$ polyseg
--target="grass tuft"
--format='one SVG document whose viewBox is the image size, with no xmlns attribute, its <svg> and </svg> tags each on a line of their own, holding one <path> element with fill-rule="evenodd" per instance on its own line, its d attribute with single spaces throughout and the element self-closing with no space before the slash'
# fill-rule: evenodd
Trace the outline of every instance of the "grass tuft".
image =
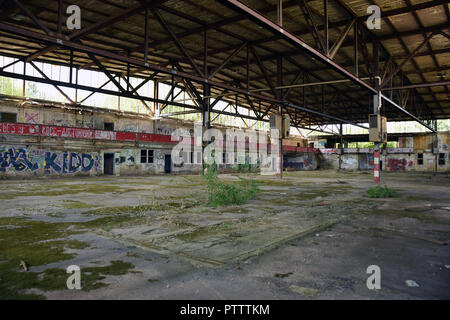
<svg viewBox="0 0 450 320">
<path fill-rule="evenodd" d="M 244 204 L 248 200 L 254 197 L 254 196 L 259 190 L 259 189 L 255 181 L 247 180 L 240 178 L 242 183 L 238 184 L 233 183 L 231 184 L 227 184 L 220 180 L 216 169 L 214 165 L 208 166 L 203 175 L 206 180 L 206 187 L 208 198 L 208 205 L 214 207 L 230 205 L 237 205 Z"/>
<path fill-rule="evenodd" d="M 382 187 L 378 185 L 378 186 L 371 188 L 366 191 L 367 196 L 371 198 L 382 198 L 395 197 L 397 196 L 397 192 L 394 190 L 387 187 L 388 186 Z"/>
</svg>

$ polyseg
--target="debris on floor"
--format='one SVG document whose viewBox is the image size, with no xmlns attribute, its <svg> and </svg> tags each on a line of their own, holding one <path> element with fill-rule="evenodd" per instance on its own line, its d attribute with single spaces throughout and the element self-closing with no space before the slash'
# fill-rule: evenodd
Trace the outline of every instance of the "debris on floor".
<svg viewBox="0 0 450 320">
<path fill-rule="evenodd" d="M 419 287 L 419 284 L 413 280 L 406 280 L 405 282 L 408 287 Z"/>
<path fill-rule="evenodd" d="M 303 296 L 310 297 L 314 297 L 319 295 L 319 291 L 316 289 L 305 287 L 301 287 L 296 285 L 292 285 L 288 288 L 293 292 L 299 294 Z"/>
</svg>

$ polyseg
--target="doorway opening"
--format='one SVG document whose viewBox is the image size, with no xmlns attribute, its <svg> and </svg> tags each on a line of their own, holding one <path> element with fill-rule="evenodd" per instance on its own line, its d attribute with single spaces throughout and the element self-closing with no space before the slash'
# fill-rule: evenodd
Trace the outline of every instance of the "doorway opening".
<svg viewBox="0 0 450 320">
<path fill-rule="evenodd" d="M 165 155 L 165 173 L 171 173 L 171 169 L 172 165 L 171 160 L 171 155 Z"/>
<path fill-rule="evenodd" d="M 107 175 L 113 175 L 114 173 L 114 153 L 105 153 L 104 156 L 104 174 Z"/>
</svg>

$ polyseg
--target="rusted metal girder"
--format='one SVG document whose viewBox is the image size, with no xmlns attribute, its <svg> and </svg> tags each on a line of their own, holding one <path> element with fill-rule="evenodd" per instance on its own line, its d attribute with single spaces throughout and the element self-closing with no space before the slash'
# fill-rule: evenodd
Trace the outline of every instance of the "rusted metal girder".
<svg viewBox="0 0 450 320">
<path fill-rule="evenodd" d="M 179 50 L 185 57 L 189 62 L 192 67 L 196 72 L 199 76 L 205 76 L 200 70 L 200 69 L 192 58 L 186 50 L 182 43 L 181 42 L 163 18 L 157 9 L 153 8 L 152 11 L 153 14 L 157 19 L 160 24 L 163 28 L 170 36 Z"/>
<path fill-rule="evenodd" d="M 33 22 L 48 35 L 52 35 L 52 33 L 37 17 L 18 0 L 11 0 L 33 21 Z"/>
<path fill-rule="evenodd" d="M 380 97 L 398 109 L 402 112 L 406 114 L 417 122 L 431 131 L 435 133 L 436 133 L 436 130 L 420 120 L 420 119 L 413 115 L 393 101 L 387 97 L 383 95 Z"/>
<path fill-rule="evenodd" d="M 298 3 L 301 10 L 306 20 L 311 33 L 315 41 L 317 48 L 326 53 L 324 43 L 319 33 L 317 25 L 313 19 L 310 9 L 305 0 L 298 0 Z M 325 29 L 329 26 L 326 24 Z"/>
<path fill-rule="evenodd" d="M 246 45 L 247 47 L 247 42 L 245 42 L 233 52 L 223 61 L 221 65 L 220 65 L 215 69 L 211 72 L 208 78 L 211 79 L 213 78 L 216 73 L 220 72 L 220 70 L 228 64 L 230 60 L 234 58 Z"/>
<path fill-rule="evenodd" d="M 128 57 L 105 50 L 91 47 L 71 41 L 60 39 L 54 36 L 50 36 L 1 22 L 0 23 L 0 30 L 12 33 L 36 40 L 60 45 L 74 50 L 93 54 L 97 56 L 105 57 L 114 60 L 119 61 L 140 67 L 144 69 L 155 71 L 165 74 L 172 75 L 200 83 L 208 83 L 213 87 L 217 87 L 241 94 L 248 94 L 247 90 L 240 89 L 222 82 L 212 81 L 204 77 L 191 74 L 186 72 L 182 72 L 172 68 L 163 67 L 163 66 L 145 62 L 139 59 Z M 269 96 L 254 94 L 249 94 L 253 97 L 270 103 L 280 103 L 282 102 Z"/>
<path fill-rule="evenodd" d="M 357 19 L 356 18 L 352 20 L 351 20 L 344 29 L 342 33 L 341 33 L 339 37 L 334 44 L 330 51 L 328 55 L 331 59 L 334 59 L 335 56 L 338 51 L 342 45 L 344 41 L 352 27 L 355 23 Z"/>
<path fill-rule="evenodd" d="M 436 33 L 433 32 L 424 39 L 422 43 L 407 56 L 407 58 L 402 61 L 395 69 L 395 70 L 386 77 L 383 82 L 382 85 L 383 86 L 400 71 L 402 67 L 412 59 L 423 46 L 427 44 Z"/>
<path fill-rule="evenodd" d="M 341 118 L 330 115 L 314 110 L 304 107 L 300 106 L 290 103 L 285 103 L 284 105 L 291 108 L 303 111 L 310 113 L 336 121 L 339 123 L 344 123 L 356 126 L 364 129 L 368 129 L 368 127 L 355 123 L 349 121 Z"/>
<path fill-rule="evenodd" d="M 306 53 L 332 68 L 332 69 L 374 94 L 378 92 L 372 87 L 340 66 L 325 55 L 310 46 L 302 40 L 254 10 L 237 0 L 217 0 L 235 11 L 245 15 L 251 20 L 277 35 L 282 39 L 302 49 Z"/>
<path fill-rule="evenodd" d="M 127 18 L 145 9 L 143 4 L 137 4 L 125 10 L 122 10 L 102 20 L 92 24 L 67 36 L 69 40 L 74 40 L 87 35 L 105 27 Z M 58 48 L 58 45 L 51 45 L 39 50 L 25 58 L 26 61 L 31 61 L 37 58 Z"/>
<path fill-rule="evenodd" d="M 432 82 L 417 84 L 402 86 L 386 88 L 382 88 L 381 90 L 383 91 L 398 90 L 410 89 L 421 88 L 433 87 L 438 86 L 445 86 L 450 85 L 450 81 L 441 81 L 437 82 Z"/>
</svg>

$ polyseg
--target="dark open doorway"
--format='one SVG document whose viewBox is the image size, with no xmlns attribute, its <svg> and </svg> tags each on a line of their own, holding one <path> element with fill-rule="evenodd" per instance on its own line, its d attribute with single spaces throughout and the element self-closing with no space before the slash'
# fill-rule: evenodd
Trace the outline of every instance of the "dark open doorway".
<svg viewBox="0 0 450 320">
<path fill-rule="evenodd" d="M 165 155 L 165 173 L 171 173 L 171 169 L 172 165 L 171 160 L 171 155 Z"/>
<path fill-rule="evenodd" d="M 105 153 L 104 156 L 104 174 L 107 175 L 113 175 L 114 173 L 114 153 Z"/>
</svg>

